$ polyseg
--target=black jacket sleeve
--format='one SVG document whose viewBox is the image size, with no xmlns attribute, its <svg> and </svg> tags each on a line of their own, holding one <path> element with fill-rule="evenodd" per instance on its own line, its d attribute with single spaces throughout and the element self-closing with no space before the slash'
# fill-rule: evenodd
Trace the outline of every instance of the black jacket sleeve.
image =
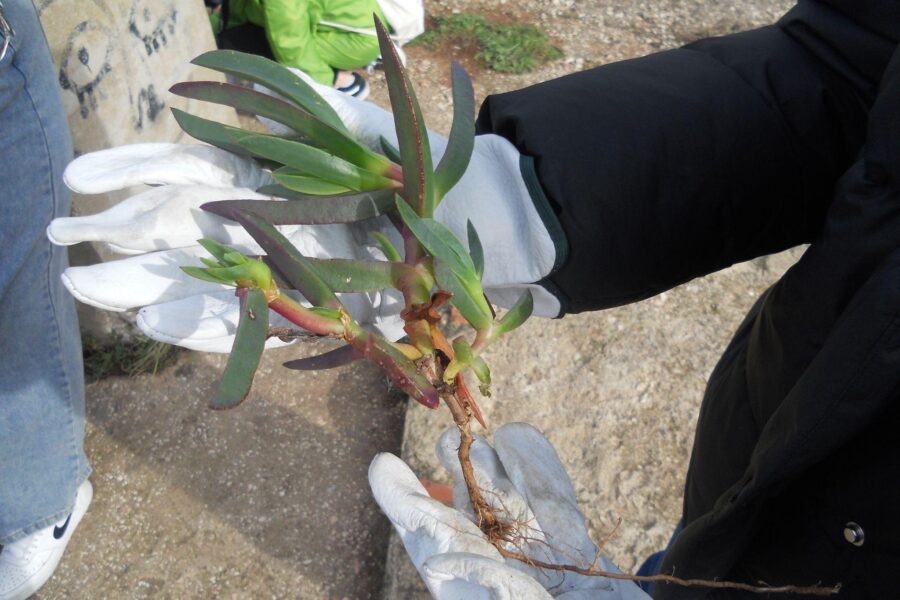
<svg viewBox="0 0 900 600">
<path fill-rule="evenodd" d="M 682 48 L 596 68 L 509 93 L 489 97 L 482 106 L 477 125 L 480 133 L 491 132 L 504 136 L 533 160 L 534 170 L 568 240 L 568 257 L 551 277 L 566 311 L 575 312 L 618 305 L 646 298 L 690 279 L 757 256 L 813 240 L 820 230 L 836 179 L 852 163 L 865 136 L 866 114 L 897 39 L 857 22 L 829 4 L 803 0 L 777 24 L 744 33 L 699 41 Z"/>
</svg>

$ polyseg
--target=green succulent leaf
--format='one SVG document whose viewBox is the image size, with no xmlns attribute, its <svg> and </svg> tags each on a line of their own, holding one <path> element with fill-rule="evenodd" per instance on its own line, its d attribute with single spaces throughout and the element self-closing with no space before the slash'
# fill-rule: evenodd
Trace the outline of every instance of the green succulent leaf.
<svg viewBox="0 0 900 600">
<path fill-rule="evenodd" d="M 396 282 L 410 267 L 402 263 L 395 263 L 373 260 L 337 259 L 326 259 L 306 258 L 320 278 L 335 292 L 365 292 L 376 291 L 395 287 Z"/>
<path fill-rule="evenodd" d="M 379 143 L 383 153 L 387 158 L 397 164 L 401 164 L 402 160 L 399 150 L 383 136 L 379 136 Z"/>
<path fill-rule="evenodd" d="M 344 196 L 326 197 L 309 196 L 289 201 L 231 200 L 209 202 L 202 205 L 202 209 L 217 215 L 234 220 L 232 216 L 235 210 L 249 210 L 261 217 L 272 225 L 349 223 L 370 219 L 387 213 L 394 208 L 394 192 L 390 190 L 377 190 L 370 192 L 352 193 Z"/>
<path fill-rule="evenodd" d="M 448 263 L 439 257 L 435 257 L 433 261 L 436 281 L 438 286 L 452 294 L 450 301 L 470 324 L 476 329 L 480 330 L 491 326 L 492 320 L 490 307 L 485 299 L 480 283 L 477 279 L 465 281 L 454 271 Z"/>
<path fill-rule="evenodd" d="M 404 175 L 404 196 L 420 215 L 430 217 L 433 213 L 435 205 L 434 173 L 428 137 L 421 111 L 414 92 L 388 33 L 380 19 L 375 17 L 375 25 L 378 36 L 399 145 L 401 164 Z"/>
<path fill-rule="evenodd" d="M 402 198 L 396 198 L 396 205 L 401 218 L 416 238 L 432 256 L 440 258 L 458 275 L 464 279 L 477 279 L 476 270 L 471 258 L 465 248 L 448 228 L 441 223 L 433 219 L 419 217 Z"/>
<path fill-rule="evenodd" d="M 277 229 L 249 211 L 234 211 L 234 219 L 242 225 L 253 238 L 266 252 L 269 258 L 276 266 L 280 274 L 312 304 L 333 309 L 339 309 L 343 306 L 333 292 L 317 274 L 309 259 L 301 254 Z"/>
<path fill-rule="evenodd" d="M 194 64 L 258 83 L 292 101 L 325 123 L 337 130 L 347 132 L 346 127 L 332 107 L 307 83 L 300 77 L 279 63 L 263 57 L 229 50 L 217 50 L 205 53 L 193 60 Z"/>
<path fill-rule="evenodd" d="M 533 311 L 533 296 L 531 291 L 527 290 L 515 304 L 496 324 L 495 329 L 498 335 L 507 333 L 515 329 L 524 323 L 531 315 Z"/>
<path fill-rule="evenodd" d="M 250 390 L 251 384 L 262 354 L 268 330 L 268 308 L 265 296 L 260 289 L 250 288 L 240 293 L 240 315 L 234 343 L 222 378 L 217 391 L 209 406 L 214 409 L 221 410 L 235 407 L 245 399 Z"/>
<path fill-rule="evenodd" d="M 475 132 L 474 121 L 474 113 L 475 107 L 473 90 L 471 80 L 461 65 L 455 61 L 451 65 L 451 72 L 453 103 L 453 119 L 447 147 L 435 171 L 435 192 L 439 203 L 440 199 L 456 184 L 463 175 L 469 163 L 473 149 Z"/>
<path fill-rule="evenodd" d="M 225 125 L 217 122 L 192 115 L 176 108 L 172 108 L 172 113 L 182 130 L 192 137 L 198 140 L 242 156 L 249 156 L 248 152 L 239 146 L 228 134 Z"/>
<path fill-rule="evenodd" d="M 298 170 L 287 167 L 281 167 L 272 172 L 273 178 L 280 183 L 261 187 L 256 191 L 295 200 L 298 196 L 331 196 L 349 193 L 355 191 L 347 187 L 323 180 L 317 177 L 304 174 Z"/>
<path fill-rule="evenodd" d="M 300 141 L 324 150 L 365 169 L 378 173 L 384 172 L 391 163 L 388 159 L 373 152 L 350 137 L 342 130 L 337 130 L 303 110 L 286 101 L 245 87 L 227 83 L 200 81 L 179 83 L 170 88 L 171 92 L 180 96 L 225 105 L 270 119 L 293 129 L 300 137 Z"/>
<path fill-rule="evenodd" d="M 469 253 L 471 258 L 477 275 L 480 280 L 483 277 L 484 269 L 484 254 L 483 247 L 477 232 L 470 220 L 467 220 L 467 234 L 469 246 Z"/>
<path fill-rule="evenodd" d="M 219 261 L 222 262 L 225 260 L 225 255 L 234 251 L 231 248 L 211 239 L 204 238 L 197 241 L 202 247 Z M 217 264 L 209 266 L 221 266 Z"/>
<path fill-rule="evenodd" d="M 401 262 L 402 258 L 398 250 L 388 238 L 379 232 L 373 232 L 373 237 L 375 237 L 378 242 L 388 261 L 397 262 Z"/>
<path fill-rule="evenodd" d="M 179 268 L 187 274 L 198 279 L 216 284 L 234 286 L 234 282 L 232 280 L 216 276 L 210 273 L 205 269 L 197 267 L 187 266 L 183 266 Z M 204 261 L 207 266 L 214 266 L 209 264 Z"/>
<path fill-rule="evenodd" d="M 329 369 L 339 367 L 364 358 L 354 347 L 348 344 L 335 349 L 315 356 L 292 360 L 284 363 L 283 366 L 295 370 L 307 371 Z"/>
<path fill-rule="evenodd" d="M 361 191 L 393 187 L 395 181 L 362 168 L 341 158 L 303 143 L 269 135 L 248 133 L 239 129 L 227 128 L 228 133 L 232 136 L 235 142 L 252 155 L 277 162 L 297 170 L 301 174 L 310 175 L 352 190 Z M 284 180 L 275 179 L 284 185 Z"/>
</svg>

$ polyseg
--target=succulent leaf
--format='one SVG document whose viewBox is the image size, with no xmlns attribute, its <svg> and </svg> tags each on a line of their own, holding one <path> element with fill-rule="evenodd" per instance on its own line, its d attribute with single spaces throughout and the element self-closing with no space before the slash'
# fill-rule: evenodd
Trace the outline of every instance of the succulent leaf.
<svg viewBox="0 0 900 600">
<path fill-rule="evenodd" d="M 226 126 L 220 123 L 192 115 L 176 108 L 171 108 L 173 115 L 182 130 L 192 137 L 198 140 L 242 156 L 249 156 L 248 152 L 239 146 L 227 133 Z"/>
<path fill-rule="evenodd" d="M 476 278 L 476 270 L 471 258 L 465 248 L 448 228 L 441 223 L 433 219 L 419 217 L 402 198 L 397 198 L 396 204 L 402 220 L 409 228 L 415 237 L 432 256 L 440 258 L 456 273 L 465 279 Z"/>
<path fill-rule="evenodd" d="M 531 291 L 527 290 L 515 304 L 497 323 L 495 329 L 498 335 L 507 333 L 523 324 L 530 316 L 533 310 L 533 297 Z"/>
<path fill-rule="evenodd" d="M 235 407 L 243 401 L 249 392 L 264 346 L 268 329 L 268 308 L 265 296 L 260 289 L 250 288 L 240 292 L 240 315 L 234 343 L 222 378 L 217 391 L 209 406 L 214 409 L 221 410 Z"/>
<path fill-rule="evenodd" d="M 475 107 L 473 90 L 471 80 L 460 64 L 455 61 L 451 64 L 451 72 L 453 103 L 453 119 L 447 147 L 435 171 L 435 191 L 438 202 L 462 177 L 469 163 L 474 145 L 474 113 Z"/>
<path fill-rule="evenodd" d="M 298 134 L 300 140 L 363 168 L 375 172 L 383 172 L 392 164 L 388 159 L 373 152 L 352 138 L 344 130 L 338 130 L 323 122 L 309 113 L 281 99 L 241 86 L 227 83 L 203 81 L 179 83 L 171 87 L 169 91 L 180 96 L 220 104 L 267 118 L 287 126 Z"/>
<path fill-rule="evenodd" d="M 369 192 L 353 193 L 341 196 L 329 197 L 305 196 L 301 199 L 289 201 L 230 200 L 205 203 L 200 208 L 220 216 L 234 220 L 231 215 L 237 210 L 249 210 L 261 217 L 272 225 L 349 223 L 366 220 L 385 214 L 394 208 L 394 190 L 377 190 Z"/>
<path fill-rule="evenodd" d="M 335 129 L 347 132 L 346 127 L 332 107 L 306 82 L 299 76 L 286 67 L 274 61 L 260 56 L 228 50 L 218 50 L 205 53 L 194 59 L 192 63 L 260 84 L 290 100 Z"/>
<path fill-rule="evenodd" d="M 271 160 L 297 170 L 304 174 L 313 176 L 356 191 L 372 190 L 392 187 L 395 183 L 390 179 L 367 170 L 327 152 L 302 143 L 270 135 L 248 133 L 241 129 L 227 128 L 228 132 L 241 147 L 255 156 Z"/>
<path fill-rule="evenodd" d="M 440 258 L 434 257 L 434 268 L 437 285 L 452 294 L 450 301 L 470 324 L 476 329 L 480 330 L 491 326 L 492 318 L 490 307 L 485 299 L 480 283 L 477 279 L 469 280 L 467 285 L 452 269 L 448 263 Z"/>
<path fill-rule="evenodd" d="M 279 271 L 295 289 L 314 305 L 335 309 L 341 309 L 342 305 L 331 289 L 317 275 L 308 258 L 304 256 L 274 227 L 249 211 L 235 211 L 234 217 L 266 252 L 270 260 L 275 263 Z"/>
<path fill-rule="evenodd" d="M 469 246 L 469 253 L 471 258 L 477 275 L 480 280 L 483 276 L 484 270 L 484 250 L 477 232 L 470 219 L 467 222 L 467 234 Z"/>
<path fill-rule="evenodd" d="M 394 262 L 399 262 L 403 260 L 398 250 L 388 238 L 379 232 L 373 232 L 373 237 L 375 237 L 384 253 L 387 260 Z"/>
<path fill-rule="evenodd" d="M 433 213 L 435 205 L 434 174 L 428 137 L 418 102 L 392 41 L 382 22 L 376 17 L 375 22 L 396 129 L 404 179 L 404 196 L 420 215 L 430 217 Z"/>
<path fill-rule="evenodd" d="M 365 356 L 381 367 L 398 387 L 417 401 L 430 408 L 437 408 L 440 400 L 440 395 L 431 383 L 422 375 L 418 371 L 414 362 L 405 356 L 402 351 L 396 348 L 389 342 L 377 334 L 367 333 L 356 339 L 355 345 L 362 345 L 356 349 L 363 352 Z"/>
<path fill-rule="evenodd" d="M 329 369 L 346 365 L 363 358 L 363 355 L 352 346 L 348 344 L 315 356 L 292 360 L 282 364 L 289 369 L 307 371 Z"/>
<path fill-rule="evenodd" d="M 303 174 L 296 170 L 285 167 L 281 167 L 273 172 L 273 178 L 284 183 L 267 185 L 258 188 L 257 192 L 290 200 L 300 199 L 310 196 L 331 196 L 354 192 L 349 188 Z"/>
<path fill-rule="evenodd" d="M 384 154 L 387 158 L 395 163 L 400 164 L 402 161 L 399 150 L 383 136 L 379 136 L 379 144 Z"/>
</svg>

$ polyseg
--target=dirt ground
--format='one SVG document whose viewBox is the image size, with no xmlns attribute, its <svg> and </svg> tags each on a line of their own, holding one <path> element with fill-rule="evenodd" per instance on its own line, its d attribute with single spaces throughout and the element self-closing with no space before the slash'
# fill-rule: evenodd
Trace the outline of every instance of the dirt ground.
<svg viewBox="0 0 900 600">
<path fill-rule="evenodd" d="M 402 599 L 423 597 L 423 589 L 395 539 L 388 550 L 388 524 L 369 497 L 365 469 L 376 451 L 401 452 L 421 477 L 446 480 L 433 455 L 434 441 L 450 420 L 446 412 L 406 406 L 374 368 L 362 365 L 322 374 L 296 375 L 278 366 L 299 352 L 288 349 L 265 354 L 262 375 L 249 399 L 236 411 L 216 414 L 203 408 L 224 363 L 220 355 L 184 355 L 177 366 L 161 375 L 103 381 L 88 388 L 88 451 L 94 466 L 95 501 L 57 574 L 38 598 L 255 598 Z M 800 254 L 797 250 L 739 265 L 630 307 L 550 321 L 535 319 L 492 349 L 487 357 L 494 371 L 493 397 L 482 405 L 491 428 L 523 419 L 542 429 L 556 447 L 569 472 L 595 540 L 603 539 L 621 518 L 622 524 L 603 549 L 622 569 L 634 569 L 647 554 L 663 546 L 680 514 L 681 492 L 698 407 L 707 376 L 747 308 Z M 410 74 L 430 128 L 447 132 L 450 114 L 449 59 L 460 58 L 473 78 L 477 98 L 614 61 L 673 47 L 701 37 L 739 31 L 774 21 L 791 3 L 781 0 L 723 3 L 706 0 L 629 1 L 531 0 L 433 0 L 426 3 L 429 14 L 480 13 L 499 21 L 536 24 L 550 35 L 565 57 L 526 75 L 501 75 L 478 68 L 467 48 L 408 48 Z M 382 75 L 372 76 L 374 102 L 387 106 Z"/>
</svg>

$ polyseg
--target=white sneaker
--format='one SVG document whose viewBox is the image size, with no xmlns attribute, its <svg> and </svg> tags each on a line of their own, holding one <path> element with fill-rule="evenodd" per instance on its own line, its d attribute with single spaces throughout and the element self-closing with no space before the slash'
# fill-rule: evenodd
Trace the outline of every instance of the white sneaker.
<svg viewBox="0 0 900 600">
<path fill-rule="evenodd" d="M 0 600 L 24 600 L 39 590 L 53 574 L 73 533 L 87 510 L 92 498 L 93 492 L 91 483 L 86 479 L 78 489 L 73 512 L 64 520 L 54 526 L 49 526 L 13 543 L 3 546 L 0 550 Z"/>
</svg>

